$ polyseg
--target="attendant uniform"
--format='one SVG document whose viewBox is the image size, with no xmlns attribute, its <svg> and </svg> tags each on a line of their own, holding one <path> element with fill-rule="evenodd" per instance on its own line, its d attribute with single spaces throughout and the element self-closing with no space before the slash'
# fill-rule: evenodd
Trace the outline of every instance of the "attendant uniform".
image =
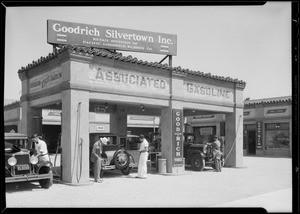
<svg viewBox="0 0 300 214">
<path fill-rule="evenodd" d="M 148 142 L 145 138 L 142 138 L 142 142 L 138 151 L 140 151 L 140 154 L 138 168 L 138 176 L 136 177 L 142 178 L 146 178 L 147 176 L 147 168 L 148 152 L 149 143 Z"/>
</svg>

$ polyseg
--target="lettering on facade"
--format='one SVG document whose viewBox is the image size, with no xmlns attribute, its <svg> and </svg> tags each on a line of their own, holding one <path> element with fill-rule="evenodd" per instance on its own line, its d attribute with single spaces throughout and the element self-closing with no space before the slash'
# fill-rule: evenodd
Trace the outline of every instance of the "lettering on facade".
<svg viewBox="0 0 300 214">
<path fill-rule="evenodd" d="M 111 82 L 123 84 L 135 86 L 147 88 L 166 89 L 167 89 L 167 84 L 165 80 L 153 77 L 127 73 L 115 70 L 108 70 L 100 68 L 97 68 L 97 71 L 94 77 L 95 80 L 99 80 L 109 82 Z"/>
<path fill-rule="evenodd" d="M 183 164 L 183 111 L 181 110 L 173 109 L 173 166 Z"/>
<path fill-rule="evenodd" d="M 220 88 L 213 87 L 211 86 L 201 85 L 190 83 L 186 83 L 186 90 L 189 94 L 193 94 L 207 96 L 223 98 L 227 99 L 231 99 L 232 95 L 231 97 L 232 92 L 228 90 Z"/>
<path fill-rule="evenodd" d="M 286 112 L 286 109 L 271 109 L 273 110 L 269 110 L 268 109 L 267 114 L 271 114 L 282 113 Z"/>
<path fill-rule="evenodd" d="M 197 116 L 193 116 L 193 119 L 201 119 L 214 118 L 215 115 L 201 115 Z"/>
<path fill-rule="evenodd" d="M 57 73 L 54 72 L 56 71 L 54 71 L 45 75 L 41 75 L 33 78 L 31 79 L 29 84 L 30 92 L 33 92 L 39 90 L 44 89 L 59 83 L 60 82 L 61 82 L 62 77 L 62 73 L 61 72 Z"/>
</svg>

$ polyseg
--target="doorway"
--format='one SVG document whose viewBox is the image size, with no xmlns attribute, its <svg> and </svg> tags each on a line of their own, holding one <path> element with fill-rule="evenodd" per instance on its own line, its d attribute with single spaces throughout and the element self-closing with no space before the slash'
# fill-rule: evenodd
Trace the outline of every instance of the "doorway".
<svg viewBox="0 0 300 214">
<path fill-rule="evenodd" d="M 248 131 L 247 135 L 248 149 L 248 154 L 251 155 L 256 155 L 256 132 L 254 131 Z"/>
</svg>

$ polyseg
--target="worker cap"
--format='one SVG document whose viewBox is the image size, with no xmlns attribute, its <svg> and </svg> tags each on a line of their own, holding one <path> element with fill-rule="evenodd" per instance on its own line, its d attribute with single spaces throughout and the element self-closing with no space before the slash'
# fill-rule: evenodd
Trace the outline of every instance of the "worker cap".
<svg viewBox="0 0 300 214">
<path fill-rule="evenodd" d="M 30 139 L 37 138 L 39 136 L 37 134 L 33 134 L 30 138 Z"/>
<path fill-rule="evenodd" d="M 103 144 L 107 145 L 108 139 L 105 137 L 99 139 L 103 142 Z"/>
</svg>

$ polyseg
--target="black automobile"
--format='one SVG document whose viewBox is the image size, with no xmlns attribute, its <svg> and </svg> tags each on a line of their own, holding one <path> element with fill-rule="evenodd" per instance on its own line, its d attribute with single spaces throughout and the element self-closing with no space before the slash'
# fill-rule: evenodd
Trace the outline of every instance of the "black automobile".
<svg viewBox="0 0 300 214">
<path fill-rule="evenodd" d="M 27 136 L 23 134 L 17 133 L 5 133 L 5 183 L 22 182 L 39 181 L 40 186 L 47 189 L 52 186 L 53 182 L 52 163 L 48 162 L 38 163 L 38 158 L 33 155 L 35 151 L 31 146 Z"/>
<path fill-rule="evenodd" d="M 194 171 L 201 171 L 207 166 L 212 167 L 214 170 L 217 167 L 215 163 L 212 153 L 212 148 L 207 144 L 203 144 L 205 143 L 199 144 L 195 143 L 196 134 L 192 133 L 184 133 L 185 140 L 184 143 L 184 152 L 185 164 L 190 165 Z M 221 152 L 220 161 L 221 167 L 218 167 L 220 170 L 222 166 L 226 165 L 225 164 L 225 160 L 223 152 Z"/>
</svg>

